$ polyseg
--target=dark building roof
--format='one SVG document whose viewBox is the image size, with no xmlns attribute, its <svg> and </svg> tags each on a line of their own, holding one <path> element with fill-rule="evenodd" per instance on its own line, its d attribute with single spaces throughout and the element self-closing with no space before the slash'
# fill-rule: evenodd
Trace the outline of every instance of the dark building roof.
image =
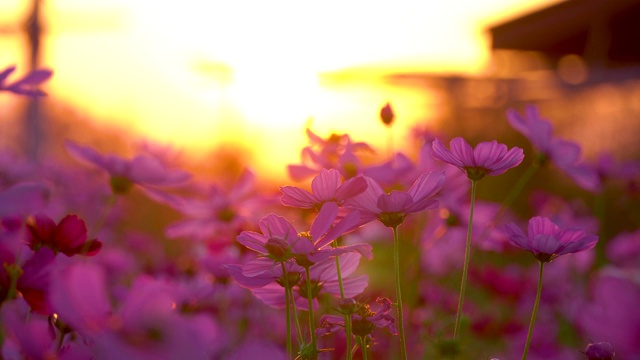
<svg viewBox="0 0 640 360">
<path fill-rule="evenodd" d="M 541 52 L 552 59 L 556 60 L 565 55 L 574 54 L 582 56 L 589 65 L 610 68 L 640 65 L 640 0 L 568 0 L 490 28 L 493 49 L 509 49 Z"/>
</svg>

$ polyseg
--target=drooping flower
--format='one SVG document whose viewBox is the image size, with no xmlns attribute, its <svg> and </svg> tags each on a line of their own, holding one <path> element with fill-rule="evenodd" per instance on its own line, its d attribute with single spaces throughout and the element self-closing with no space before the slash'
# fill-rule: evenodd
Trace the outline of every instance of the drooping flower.
<svg viewBox="0 0 640 360">
<path fill-rule="evenodd" d="M 312 180 L 311 185 L 312 193 L 294 186 L 285 186 L 279 187 L 283 194 L 281 201 L 283 205 L 300 208 L 320 208 L 324 202 L 334 202 L 340 206 L 348 199 L 357 195 L 365 191 L 367 184 L 365 180 L 361 177 L 355 177 L 343 182 L 340 173 L 335 169 L 322 169 L 318 175 Z"/>
<path fill-rule="evenodd" d="M 505 229 L 508 233 L 510 242 L 514 245 L 530 252 L 541 262 L 549 262 L 561 255 L 578 252 L 590 249 L 594 247 L 598 240 L 598 236 L 590 234 L 579 228 L 560 228 L 547 218 L 538 216 L 530 219 L 528 226 L 528 234 L 525 234 L 516 224 L 512 223 L 506 225 Z"/>
<path fill-rule="evenodd" d="M 43 247 L 48 247 L 56 253 L 61 252 L 69 257 L 78 254 L 88 256 L 96 255 L 102 247 L 102 243 L 96 239 L 88 240 L 87 229 L 84 221 L 76 215 L 67 215 L 57 224 L 50 218 L 42 213 L 34 217 L 33 220 L 27 223 L 28 232 L 27 239 L 27 243 L 32 250 L 37 251 Z"/>
<path fill-rule="evenodd" d="M 20 79 L 9 84 L 6 83 L 6 80 L 9 75 L 15 71 L 16 67 L 14 66 L 9 66 L 0 73 L 0 91 L 7 91 L 15 93 L 15 94 L 31 96 L 45 96 L 46 93 L 36 88 L 36 87 L 50 78 L 53 73 L 51 69 L 37 69 L 32 71 Z"/>
<path fill-rule="evenodd" d="M 76 158 L 82 161 L 88 162 L 108 172 L 110 176 L 110 184 L 112 189 L 115 194 L 123 194 L 128 192 L 135 183 L 143 187 L 150 187 L 159 186 L 163 187 L 179 185 L 190 179 L 191 175 L 185 171 L 181 170 L 169 169 L 158 158 L 145 154 L 139 155 L 130 160 L 112 154 L 106 155 L 102 155 L 92 148 L 79 145 L 70 141 L 66 141 L 66 147 L 70 154 Z"/>
<path fill-rule="evenodd" d="M 520 115 L 516 110 L 510 109 L 507 113 L 507 118 L 510 125 L 528 139 L 537 153 L 536 159 L 541 165 L 549 160 L 559 169 L 575 181 L 580 186 L 587 190 L 594 191 L 598 189 L 600 185 L 600 180 L 595 169 L 584 163 L 579 162 L 581 150 L 579 145 L 573 142 L 562 139 L 554 138 L 552 132 L 552 124 L 547 120 L 542 118 L 539 113 L 537 107 L 531 105 L 526 107 L 524 116 Z"/>
<path fill-rule="evenodd" d="M 457 167 L 461 170 L 466 173 L 469 178 L 474 181 L 481 180 L 485 175 L 494 176 L 499 175 L 520 164 L 524 157 L 523 150 L 517 147 L 508 149 L 506 145 L 498 142 L 494 140 L 490 142 L 481 142 L 473 149 L 462 137 L 456 137 L 450 141 L 450 150 L 446 148 L 439 139 L 435 139 L 432 145 L 433 153 L 434 158 Z"/>
<path fill-rule="evenodd" d="M 402 223 L 408 214 L 437 207 L 439 201 L 432 199 L 443 186 L 445 178 L 443 173 L 439 172 L 429 172 L 421 175 L 414 183 L 408 191 L 404 191 L 394 190 L 387 194 L 376 181 L 368 177 L 364 177 L 368 184 L 367 190 L 359 195 L 347 200 L 347 205 L 359 210 L 363 217 L 363 221 L 380 220 L 386 227 L 396 227 Z"/>
</svg>

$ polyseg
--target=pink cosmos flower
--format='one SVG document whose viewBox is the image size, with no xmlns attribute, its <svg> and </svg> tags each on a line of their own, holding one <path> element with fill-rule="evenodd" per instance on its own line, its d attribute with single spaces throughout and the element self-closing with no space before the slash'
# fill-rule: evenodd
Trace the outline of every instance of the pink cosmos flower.
<svg viewBox="0 0 640 360">
<path fill-rule="evenodd" d="M 427 209 L 432 209 L 438 207 L 438 201 L 433 198 L 443 186 L 445 178 L 443 173 L 439 172 L 429 172 L 421 175 L 414 183 L 408 191 L 402 191 L 394 190 L 387 194 L 376 181 L 368 177 L 364 177 L 368 184 L 367 190 L 359 195 L 347 200 L 347 205 L 359 210 L 363 217 L 362 221 L 370 221 L 378 218 L 386 227 L 395 227 L 401 224 L 404 220 L 407 214 L 418 212 Z"/>
<path fill-rule="evenodd" d="M 102 243 L 95 239 L 87 240 L 87 229 L 84 221 L 76 215 L 67 215 L 57 224 L 50 218 L 43 214 L 34 216 L 33 222 L 27 223 L 28 232 L 27 243 L 32 250 L 37 251 L 43 247 L 47 247 L 51 249 L 56 253 L 61 252 L 70 257 L 77 254 L 88 256 L 96 255 L 102 247 Z"/>
<path fill-rule="evenodd" d="M 530 105 L 526 107 L 524 116 L 521 116 L 517 111 L 510 109 L 507 113 L 507 117 L 510 124 L 513 128 L 529 139 L 533 147 L 538 154 L 537 161 L 543 164 L 549 159 L 557 168 L 570 177 L 580 186 L 587 190 L 593 191 L 599 188 L 599 179 L 596 171 L 586 164 L 579 162 L 581 150 L 579 144 L 561 139 L 554 138 L 552 134 L 552 126 L 549 121 L 540 117 L 538 110 L 535 106 Z"/>
<path fill-rule="evenodd" d="M 335 169 L 322 169 L 318 175 L 311 182 L 312 193 L 294 186 L 285 186 L 279 187 L 283 194 L 281 201 L 283 205 L 300 208 L 319 208 L 324 202 L 336 202 L 340 207 L 344 201 L 361 193 L 366 189 L 367 185 L 366 181 L 361 177 L 351 178 L 343 183 L 340 173 Z"/>
<path fill-rule="evenodd" d="M 5 83 L 8 76 L 15 71 L 16 67 L 14 66 L 9 66 L 0 73 L 0 91 L 7 91 L 15 93 L 15 94 L 31 96 L 43 96 L 47 94 L 36 88 L 36 87 L 50 78 L 53 72 L 49 69 L 38 69 L 29 73 L 22 78 L 12 83 L 8 84 Z"/>
<path fill-rule="evenodd" d="M 395 327 L 395 320 L 390 314 L 393 307 L 392 302 L 387 298 L 379 298 L 375 300 L 381 306 L 374 312 L 368 304 L 362 304 L 358 303 L 352 299 L 348 299 L 342 304 L 341 308 L 348 313 L 351 313 L 353 335 L 367 337 L 374 331 L 376 327 L 387 328 L 394 335 L 398 333 Z M 344 317 L 335 315 L 322 315 L 320 322 L 322 327 L 316 330 L 316 335 L 321 336 L 328 335 L 344 328 Z"/>
<path fill-rule="evenodd" d="M 129 191 L 135 183 L 143 187 L 164 186 L 175 186 L 183 183 L 191 177 L 189 173 L 181 170 L 170 170 L 158 159 L 152 156 L 144 154 L 137 156 L 130 160 L 125 159 L 115 155 L 103 155 L 91 148 L 79 145 L 70 141 L 66 141 L 66 147 L 70 154 L 79 160 L 90 163 L 108 172 L 110 176 L 110 184 L 114 193 L 119 194 L 123 194 Z"/>
<path fill-rule="evenodd" d="M 485 175 L 494 176 L 499 175 L 520 164 L 524 157 L 523 150 L 517 147 L 508 149 L 506 145 L 499 143 L 495 140 L 490 142 L 481 142 L 473 149 L 462 137 L 458 137 L 451 140 L 450 145 L 451 150 L 447 149 L 439 139 L 435 139 L 432 145 L 433 153 L 434 158 L 457 167 L 461 170 L 466 173 L 469 179 L 476 181 L 482 179 Z"/>
<path fill-rule="evenodd" d="M 357 252 L 369 259 L 373 259 L 371 244 L 363 243 L 346 246 L 334 247 L 328 246 L 338 237 L 355 229 L 361 225 L 359 220 L 360 216 L 358 211 L 351 212 L 338 220 L 338 206 L 332 202 L 328 202 L 323 205 L 313 223 L 308 233 L 301 233 L 296 248 L 293 252 L 297 263 L 305 267 L 324 260 L 330 257 L 349 252 Z"/>
<path fill-rule="evenodd" d="M 541 262 L 549 262 L 561 255 L 578 252 L 590 249 L 594 247 L 598 240 L 598 236 L 589 234 L 578 228 L 560 228 L 545 217 L 536 216 L 529 220 L 527 236 L 515 223 L 508 224 L 505 229 L 509 234 L 509 239 L 512 244 L 525 250 L 529 251 Z"/>
<path fill-rule="evenodd" d="M 256 214 L 259 210 L 263 210 L 265 206 L 271 204 L 271 200 L 268 200 L 256 193 L 256 178 L 254 173 L 248 170 L 243 172 L 239 179 L 228 187 L 217 184 L 207 184 L 193 188 L 200 197 L 188 197 L 178 196 L 161 191 L 153 190 L 146 192 L 152 199 L 168 205 L 183 214 L 186 218 L 168 226 L 165 232 L 168 238 L 177 238 L 182 237 L 199 241 L 218 239 L 225 241 L 233 241 L 241 229 L 245 229 L 257 221 Z"/>
<path fill-rule="evenodd" d="M 288 171 L 291 178 L 297 181 L 303 180 L 318 173 L 323 169 L 328 169 L 333 168 L 338 170 L 344 177 L 348 179 L 353 177 L 360 173 L 360 161 L 355 153 L 365 151 L 373 154 L 373 149 L 367 144 L 363 142 L 353 142 L 347 134 L 340 135 L 334 134 L 330 135 L 326 140 L 313 133 L 310 129 L 307 129 L 307 134 L 311 143 L 311 145 L 304 148 L 301 155 L 303 164 L 297 165 L 288 165 Z"/>
</svg>

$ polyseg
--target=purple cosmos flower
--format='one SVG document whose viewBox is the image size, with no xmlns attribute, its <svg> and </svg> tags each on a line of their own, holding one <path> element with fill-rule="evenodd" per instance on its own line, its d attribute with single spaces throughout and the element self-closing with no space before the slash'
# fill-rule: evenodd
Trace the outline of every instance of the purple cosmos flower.
<svg viewBox="0 0 640 360">
<path fill-rule="evenodd" d="M 393 307 L 392 302 L 386 298 L 379 298 L 375 301 L 381 306 L 374 312 L 368 304 L 360 304 L 351 299 L 344 299 L 351 303 L 343 307 L 344 310 L 351 314 L 353 334 L 357 336 L 369 336 L 374 331 L 376 327 L 387 328 L 394 335 L 398 333 L 395 327 L 395 320 L 390 314 Z M 330 334 L 344 328 L 344 317 L 335 315 L 322 315 L 320 322 L 322 327 L 316 330 L 316 336 L 322 336 Z"/>
<path fill-rule="evenodd" d="M 0 73 L 0 91 L 9 91 L 19 95 L 36 96 L 43 96 L 47 94 L 42 91 L 34 88 L 50 78 L 53 73 L 51 69 L 38 69 L 31 72 L 22 78 L 10 84 L 6 84 L 6 80 L 9 75 L 15 71 L 16 67 L 14 66 L 9 66 Z"/>
<path fill-rule="evenodd" d="M 361 177 L 356 177 L 348 180 L 343 183 L 339 172 L 334 169 L 322 169 L 318 175 L 311 182 L 312 193 L 294 186 L 285 186 L 279 187 L 283 194 L 281 201 L 283 205 L 300 208 L 319 208 L 324 202 L 336 202 L 340 207 L 344 201 L 361 193 L 366 189 L 367 185 L 366 181 Z"/>
<path fill-rule="evenodd" d="M 509 234 L 509 239 L 512 244 L 525 250 L 529 251 L 541 262 L 549 262 L 561 255 L 578 252 L 590 249 L 594 247 L 598 240 L 598 236 L 586 233 L 584 230 L 577 228 L 565 228 L 561 229 L 547 218 L 538 216 L 530 219 L 528 226 L 528 236 L 517 226 L 513 223 L 507 225 L 505 229 Z"/>
<path fill-rule="evenodd" d="M 68 256 L 72 256 L 78 254 L 88 256 L 96 255 L 102 247 L 102 243 L 95 239 L 87 240 L 87 229 L 84 221 L 76 215 L 67 215 L 57 224 L 50 218 L 43 214 L 34 216 L 33 222 L 27 223 L 28 233 L 28 238 L 27 243 L 32 250 L 37 251 L 43 247 L 48 247 L 56 253 L 61 252 Z"/>
<path fill-rule="evenodd" d="M 521 116 L 517 111 L 510 109 L 507 113 L 508 120 L 512 127 L 529 139 L 534 149 L 538 154 L 537 160 L 543 165 L 548 159 L 559 169 L 574 180 L 577 184 L 587 190 L 593 191 L 598 189 L 600 183 L 597 172 L 587 164 L 579 163 L 581 149 L 579 145 L 575 143 L 561 139 L 554 138 L 552 134 L 552 126 L 549 121 L 540 117 L 538 110 L 535 106 L 531 105 L 526 107 L 524 116 Z"/>
<path fill-rule="evenodd" d="M 473 149 L 462 137 L 458 137 L 451 140 L 450 145 L 451 150 L 447 149 L 439 139 L 435 139 L 432 145 L 433 153 L 434 158 L 457 167 L 467 174 L 470 179 L 474 181 L 480 180 L 487 175 L 492 176 L 499 175 L 520 164 L 524 157 L 523 150 L 517 147 L 508 149 L 506 145 L 499 143 L 495 140 L 490 142 L 481 142 Z"/>
<path fill-rule="evenodd" d="M 144 187 L 163 186 L 175 186 L 183 183 L 190 178 L 190 174 L 181 170 L 169 170 L 159 159 L 145 154 L 137 156 L 130 160 L 125 159 L 115 155 L 103 155 L 91 148 L 82 146 L 67 140 L 66 147 L 70 154 L 82 161 L 88 162 L 108 172 L 111 178 L 110 183 L 113 192 L 117 194 L 123 194 L 129 191 L 134 183 Z"/>
<path fill-rule="evenodd" d="M 364 177 L 368 184 L 367 190 L 359 195 L 347 200 L 347 205 L 359 210 L 363 217 L 363 221 L 367 222 L 377 218 L 387 227 L 396 227 L 403 222 L 407 214 L 418 212 L 427 209 L 432 209 L 438 206 L 438 201 L 431 198 L 443 187 L 445 178 L 443 173 L 439 172 L 430 172 L 421 175 L 414 183 L 407 192 L 395 190 L 388 194 L 384 191 L 376 181 L 368 177 Z"/>
</svg>

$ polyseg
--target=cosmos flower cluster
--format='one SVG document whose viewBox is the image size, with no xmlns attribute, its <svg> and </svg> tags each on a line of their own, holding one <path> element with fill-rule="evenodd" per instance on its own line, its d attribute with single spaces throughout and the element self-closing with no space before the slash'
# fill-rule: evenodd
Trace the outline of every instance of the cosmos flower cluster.
<svg viewBox="0 0 640 360">
<path fill-rule="evenodd" d="M 461 359 L 521 357 L 536 288 L 538 264 L 547 264 L 536 325 L 530 340 L 529 359 L 640 359 L 640 312 L 636 309 L 640 298 L 640 231 L 636 227 L 640 179 L 638 158 L 615 162 L 605 155 L 599 164 L 581 161 L 578 145 L 551 136 L 552 125 L 531 105 L 523 114 L 509 109 L 505 120 L 531 141 L 532 151 L 491 140 L 471 145 L 469 140 L 417 129 L 413 135 L 417 148 L 385 157 L 373 145 L 354 141 L 346 134 L 323 137 L 308 130 L 310 145 L 302 150 L 301 163 L 290 165 L 291 183 L 271 187 L 249 168 L 205 178 L 181 168 L 168 151 L 146 144 L 131 158 L 105 153 L 86 144 L 67 141 L 64 147 L 70 159 L 46 159 L 37 165 L 5 149 L 0 152 L 0 306 L 1 355 L 3 359 L 305 359 L 398 358 L 401 332 L 408 359 L 455 357 Z M 504 199 L 509 191 L 503 184 L 492 187 L 493 177 L 503 177 L 515 183 L 526 166 L 539 167 L 539 176 L 554 176 L 557 170 L 568 176 L 557 179 L 583 192 L 573 198 L 539 186 L 535 174 L 518 196 L 527 207 L 519 210 L 485 198 Z M 472 253 L 460 336 L 452 337 L 465 245 L 465 234 L 470 234 Z M 0 88 L 19 95 L 42 96 L 33 86 L 47 79 L 49 72 L 39 72 L 8 85 L 5 80 L 13 68 L 0 72 Z M 628 219 L 614 219 L 583 201 L 607 193 L 624 194 L 614 199 L 604 196 L 605 205 L 627 210 Z M 391 228 L 398 233 L 400 281 L 405 296 L 398 305 L 394 290 Z M 486 188 L 472 206 L 467 192 L 477 180 Z M 394 117 L 388 104 L 382 112 L 387 120 Z M 404 305 L 403 323 L 398 318 L 399 305 Z M 466 215 L 475 207 L 471 224 Z"/>
</svg>

